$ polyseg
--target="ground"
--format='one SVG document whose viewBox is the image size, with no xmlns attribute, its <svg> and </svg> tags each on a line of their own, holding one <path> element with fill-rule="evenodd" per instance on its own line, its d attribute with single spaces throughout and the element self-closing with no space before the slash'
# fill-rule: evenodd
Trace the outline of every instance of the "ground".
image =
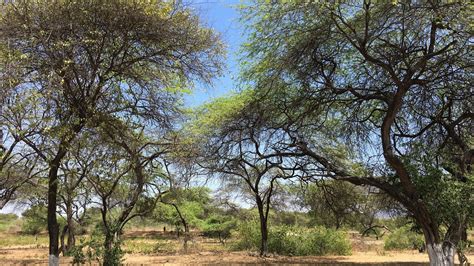
<svg viewBox="0 0 474 266">
<path fill-rule="evenodd" d="M 253 252 L 238 252 L 230 251 L 215 240 L 201 237 L 198 232 L 195 232 L 194 240 L 190 243 L 187 251 L 183 250 L 181 243 L 172 232 L 164 233 L 152 228 L 148 229 L 132 229 L 125 234 L 124 249 L 126 253 L 124 263 L 131 265 L 185 265 L 208 264 L 247 264 L 251 265 L 262 264 L 272 265 L 289 264 L 316 265 L 320 264 L 343 265 L 426 265 L 428 261 L 427 253 L 420 253 L 416 250 L 388 251 L 383 251 L 383 241 L 370 238 L 362 238 L 357 233 L 350 234 L 353 248 L 353 254 L 349 256 L 324 256 L 318 257 L 314 256 L 296 257 L 270 255 L 263 259 Z M 13 232 L 0 233 L 0 265 L 42 265 L 47 264 L 47 236 L 43 234 L 36 236 L 19 235 Z M 70 264 L 72 260 L 61 256 L 61 264 Z M 470 253 L 468 257 L 470 261 L 474 261 L 474 253 Z"/>
</svg>

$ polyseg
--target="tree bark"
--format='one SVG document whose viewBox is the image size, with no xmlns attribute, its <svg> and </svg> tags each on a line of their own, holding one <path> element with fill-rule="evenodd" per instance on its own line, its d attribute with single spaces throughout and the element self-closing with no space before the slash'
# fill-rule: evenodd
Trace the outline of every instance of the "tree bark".
<svg viewBox="0 0 474 266">
<path fill-rule="evenodd" d="M 257 195 L 256 203 L 257 201 L 257 206 L 259 214 L 260 224 L 261 237 L 260 250 L 260 256 L 266 256 L 268 253 L 268 234 L 267 215 L 265 215 L 263 203 L 261 199 Z"/>
<path fill-rule="evenodd" d="M 61 159 L 66 155 L 65 151 L 60 148 L 57 154 L 53 160 L 50 165 L 50 169 L 48 175 L 49 184 L 48 185 L 48 207 L 47 220 L 48 224 L 49 244 L 49 266 L 55 266 L 59 265 L 59 226 L 56 215 L 57 204 L 58 184 L 58 172 Z"/>
<path fill-rule="evenodd" d="M 184 228 L 184 242 L 183 246 L 186 253 L 188 247 L 187 244 L 190 239 L 189 230 L 189 226 L 186 221 L 186 220 L 179 209 L 179 208 L 176 204 L 172 203 L 171 204 L 175 209 L 177 212 L 182 224 Z M 179 237 L 179 229 L 177 229 L 178 233 L 178 239 Z"/>
<path fill-rule="evenodd" d="M 75 246 L 75 230 L 73 216 L 72 204 L 72 200 L 70 196 L 68 194 L 67 199 L 66 203 L 65 201 L 66 207 L 66 217 L 67 223 L 65 226 L 61 235 L 61 246 L 60 251 L 62 251 L 62 254 L 65 255 L 67 254 L 69 250 Z M 66 232 L 67 234 L 67 242 L 66 245 L 64 239 L 66 236 Z"/>
<path fill-rule="evenodd" d="M 66 234 L 68 230 L 68 226 L 66 224 L 63 228 L 62 232 L 60 236 L 60 253 L 62 252 L 64 257 L 65 253 L 66 254 L 67 247 L 65 246 L 64 239 Z"/>
<path fill-rule="evenodd" d="M 106 232 L 106 236 L 104 242 L 104 246 L 103 265 L 106 266 L 111 266 L 116 265 L 116 262 L 115 257 L 113 253 L 115 251 L 113 251 L 115 244 L 115 236 L 114 238 L 115 233 L 108 231 L 110 232 Z"/>
<path fill-rule="evenodd" d="M 48 264 L 51 266 L 59 266 L 59 225 L 57 221 L 56 212 L 57 208 L 58 186 L 58 173 L 62 159 L 66 156 L 67 152 L 67 146 L 82 129 L 85 121 L 81 121 L 81 123 L 77 124 L 72 127 L 72 133 L 73 135 L 68 138 L 61 140 L 56 154 L 53 159 L 49 162 L 48 183 L 48 211 L 47 216 L 49 240 L 49 260 Z"/>
<path fill-rule="evenodd" d="M 437 243 L 427 243 L 426 247 L 428 252 L 430 263 L 431 266 L 450 266 L 454 265 L 454 255 L 456 250 L 455 246 L 448 242 L 444 242 L 443 244 Z"/>
<path fill-rule="evenodd" d="M 68 201 L 66 209 L 67 214 L 66 212 L 67 218 L 68 238 L 65 252 L 69 251 L 69 250 L 75 246 L 75 227 L 73 218 L 72 199 L 69 194 L 68 196 Z"/>
</svg>

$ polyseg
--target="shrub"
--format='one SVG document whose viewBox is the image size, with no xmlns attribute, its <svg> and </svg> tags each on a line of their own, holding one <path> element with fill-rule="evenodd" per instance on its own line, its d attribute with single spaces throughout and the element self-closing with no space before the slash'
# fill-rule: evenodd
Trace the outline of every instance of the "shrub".
<svg viewBox="0 0 474 266">
<path fill-rule="evenodd" d="M 409 249 L 418 248 L 424 244 L 424 240 L 422 235 L 415 232 L 411 230 L 410 226 L 403 226 L 394 231 L 393 233 L 389 234 L 385 241 L 384 245 L 384 249 L 389 250 Z"/>
<path fill-rule="evenodd" d="M 278 226 L 270 228 L 268 240 L 268 252 L 284 255 L 304 256 L 311 255 L 349 255 L 351 252 L 351 245 L 345 232 L 332 229 L 327 229 L 323 227 L 310 228 L 306 228 L 294 226 Z M 239 235 L 239 239 L 235 246 L 238 249 L 244 249 L 257 250 L 260 244 L 260 233 L 258 224 L 254 223 L 242 223 L 239 227 L 238 231 Z"/>
<path fill-rule="evenodd" d="M 229 217 L 223 216 L 213 215 L 206 220 L 203 226 L 203 236 L 211 238 L 217 238 L 224 245 L 226 241 L 231 235 L 231 231 L 235 229 L 237 225 L 236 220 Z"/>
<path fill-rule="evenodd" d="M 73 264 L 84 264 L 87 262 L 89 264 L 96 260 L 99 264 L 103 263 L 100 261 L 104 254 L 103 239 L 103 234 L 101 229 L 100 231 L 100 227 L 96 227 L 88 238 L 84 239 L 80 239 L 80 243 L 69 250 L 67 255 L 73 257 Z"/>
<path fill-rule="evenodd" d="M 351 246 L 349 240 L 344 232 L 331 229 L 327 229 L 323 227 L 310 228 L 306 228 L 291 226 L 281 226 L 270 229 L 269 240 L 269 252 L 272 252 L 284 255 L 294 255 L 298 256 L 317 255 L 349 255 L 351 252 Z"/>
<path fill-rule="evenodd" d="M 23 222 L 21 226 L 21 231 L 26 234 L 36 235 L 47 228 L 47 217 L 46 219 L 47 209 L 44 204 L 38 204 L 32 206 L 28 209 L 22 213 L 23 218 Z"/>
<path fill-rule="evenodd" d="M 260 245 L 260 232 L 258 222 L 254 221 L 247 222 L 242 222 L 238 224 L 237 229 L 232 233 L 239 239 L 234 243 L 233 248 L 239 250 L 257 250 Z"/>
</svg>

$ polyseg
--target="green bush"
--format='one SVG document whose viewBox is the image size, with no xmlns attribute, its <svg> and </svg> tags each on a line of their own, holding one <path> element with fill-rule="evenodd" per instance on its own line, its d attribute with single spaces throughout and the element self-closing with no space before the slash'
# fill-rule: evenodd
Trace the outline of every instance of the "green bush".
<svg viewBox="0 0 474 266">
<path fill-rule="evenodd" d="M 68 254 L 68 255 L 73 257 L 73 264 L 85 264 L 86 262 L 89 264 L 96 261 L 101 265 L 122 265 L 122 260 L 125 253 L 124 252 L 121 247 L 121 243 L 122 243 L 120 239 L 113 241 L 110 249 L 105 248 L 104 244 L 106 239 L 105 234 L 104 228 L 102 224 L 97 224 L 91 233 L 90 237 L 84 239 L 80 239 L 80 244 L 75 246 Z"/>
<path fill-rule="evenodd" d="M 323 227 L 310 228 L 306 228 L 291 226 L 279 226 L 270 230 L 268 247 L 270 252 L 286 255 L 306 256 L 309 255 L 349 255 L 351 252 L 351 246 L 349 240 L 344 232 L 331 229 L 327 229 Z"/>
<path fill-rule="evenodd" d="M 238 224 L 237 229 L 233 233 L 238 240 L 233 244 L 233 248 L 237 250 L 257 250 L 260 245 L 260 232 L 258 222 L 254 221 L 247 222 L 242 222 Z"/>
<path fill-rule="evenodd" d="M 302 256 L 313 255 L 347 255 L 351 254 L 351 244 L 345 232 L 329 229 L 323 227 L 307 228 L 292 226 L 278 226 L 269 228 L 268 247 L 268 252 L 284 255 Z M 240 223 L 238 230 L 239 239 L 236 243 L 235 248 L 240 249 L 258 250 L 260 243 L 260 232 L 257 222 Z"/>
<path fill-rule="evenodd" d="M 202 227 L 202 232 L 205 237 L 213 238 L 217 238 L 224 245 L 226 241 L 231 235 L 231 231 L 235 229 L 237 225 L 236 220 L 230 217 L 217 215 L 213 215 L 206 220 Z"/>
<path fill-rule="evenodd" d="M 384 249 L 389 250 L 411 249 L 421 247 L 424 243 L 424 239 L 422 235 L 415 232 L 411 230 L 410 226 L 404 226 L 399 228 L 392 233 L 388 235 L 384 242 Z"/>
<path fill-rule="evenodd" d="M 39 204 L 33 205 L 28 209 L 22 213 L 22 217 L 21 232 L 25 234 L 36 235 L 43 231 L 47 230 L 47 208 L 45 204 L 41 203 Z M 67 221 L 61 216 L 57 216 L 57 220 L 60 228 L 63 228 Z"/>
<path fill-rule="evenodd" d="M 21 227 L 21 231 L 26 234 L 35 235 L 47 229 L 47 207 L 43 204 L 38 204 L 32 206 L 28 209 L 22 213 L 23 221 Z"/>
</svg>

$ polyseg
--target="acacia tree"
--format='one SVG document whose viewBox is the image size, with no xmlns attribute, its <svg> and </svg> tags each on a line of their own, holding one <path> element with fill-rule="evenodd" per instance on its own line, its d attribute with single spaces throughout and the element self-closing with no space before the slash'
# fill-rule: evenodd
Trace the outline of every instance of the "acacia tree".
<svg viewBox="0 0 474 266">
<path fill-rule="evenodd" d="M 290 145 L 325 170 L 321 174 L 360 185 L 370 185 L 382 190 L 405 207 L 420 226 L 424 234 L 431 265 L 453 265 L 456 246 L 464 238 L 467 222 L 473 214 L 473 151 L 472 142 L 473 122 L 472 65 L 469 61 L 471 37 L 467 2 L 442 3 L 437 1 L 418 2 L 400 1 L 381 3 L 342 1 L 335 3 L 269 3 L 258 2 L 244 10 L 244 17 L 252 22 L 247 54 L 250 59 L 242 77 L 256 87 L 256 102 L 247 109 L 253 111 L 260 109 L 263 120 L 287 133 Z M 337 158 L 327 147 L 335 147 L 345 144 L 347 158 Z M 446 235 L 442 235 L 442 225 L 447 227 Z"/>
<path fill-rule="evenodd" d="M 88 156 L 88 139 L 93 135 L 92 132 L 82 132 L 78 138 L 73 142 L 66 158 L 61 165 L 59 178 L 60 182 L 60 186 L 58 194 L 60 199 L 59 204 L 60 215 L 65 215 L 66 223 L 61 231 L 60 240 L 60 252 L 66 254 L 75 247 L 77 230 L 76 225 L 81 225 L 87 217 L 87 210 L 90 206 L 92 197 L 91 188 L 87 182 L 84 182 L 91 168 L 94 164 L 94 156 Z M 65 240 L 67 234 L 67 241 L 65 244 Z"/>
<path fill-rule="evenodd" d="M 194 161 L 195 157 L 190 154 L 194 154 L 192 146 L 182 142 L 172 148 L 174 150 L 161 160 L 165 176 L 168 181 L 168 190 L 160 197 L 159 202 L 169 207 L 164 209 L 158 208 L 155 215 L 160 219 L 164 220 L 169 223 L 176 225 L 176 229 L 177 237 L 180 238 L 180 231 L 179 224 L 183 227 L 184 231 L 183 248 L 187 251 L 189 241 L 193 239 L 190 233 L 190 227 L 195 226 L 199 223 L 206 209 L 206 205 L 210 204 L 209 192 L 208 188 L 200 186 L 198 178 L 201 172 L 198 168 L 198 164 Z"/>
<path fill-rule="evenodd" d="M 310 184 L 302 189 L 299 196 L 299 205 L 309 209 L 309 213 L 315 221 L 328 227 L 334 226 L 336 230 L 339 229 L 344 225 L 350 225 L 353 221 L 354 216 L 358 211 L 358 206 L 361 202 L 362 194 L 358 187 L 340 182 L 329 180 L 319 180 L 314 183 Z"/>
<path fill-rule="evenodd" d="M 120 262 L 121 254 L 121 236 L 125 225 L 134 218 L 151 214 L 161 196 L 166 185 L 160 165 L 155 160 L 167 151 L 166 145 L 159 146 L 148 137 L 144 135 L 142 130 L 130 130 L 126 124 L 107 122 L 107 128 L 102 126 L 94 137 L 89 137 L 87 149 L 83 154 L 93 163 L 85 176 L 88 183 L 94 192 L 92 203 L 100 207 L 102 226 L 104 235 L 102 264 L 107 265 L 116 265 Z M 113 121 L 112 117 L 109 121 Z"/>
<path fill-rule="evenodd" d="M 272 204 L 272 200 L 278 185 L 278 180 L 287 179 L 297 176 L 304 167 L 296 163 L 295 158 L 286 158 L 284 152 L 276 151 L 279 140 L 279 135 L 271 129 L 264 131 L 254 131 L 255 119 L 259 119 L 250 113 L 242 113 L 242 109 L 253 94 L 242 94 L 218 99 L 197 110 L 197 117 L 195 122 L 201 130 L 194 131 L 197 135 L 196 139 L 206 139 L 207 141 L 202 147 L 200 165 L 211 173 L 220 176 L 226 186 L 231 186 L 234 192 L 240 191 L 249 196 L 258 209 L 261 236 L 260 255 L 266 257 L 268 250 L 268 222 L 269 212 Z"/>
<path fill-rule="evenodd" d="M 4 207 L 9 201 L 16 198 L 18 193 L 24 186 L 38 184 L 40 178 L 43 174 L 45 166 L 42 162 L 40 157 L 26 147 L 22 141 L 26 138 L 34 136 L 39 128 L 44 125 L 41 121 L 31 122 L 31 119 L 37 119 L 36 106 L 33 99 L 35 95 L 27 95 L 19 89 L 14 89 L 7 87 L 0 97 L 0 168 L 0 209 Z M 19 98 L 26 99 L 25 101 L 20 101 Z"/>
<path fill-rule="evenodd" d="M 57 206 L 58 172 L 71 144 L 84 128 L 97 126 L 103 117 L 110 115 L 116 117 L 136 117 L 131 121 L 161 127 L 177 110 L 176 97 L 189 82 L 197 78 L 207 83 L 220 70 L 221 44 L 213 31 L 202 26 L 197 16 L 192 11 L 180 4 L 166 1 L 125 1 L 112 0 L 91 2 L 83 1 L 12 1 L 0 6 L 0 47 L 14 55 L 16 72 L 21 73 L 14 86 L 29 95 L 35 95 L 39 115 L 37 119 L 43 118 L 44 126 L 36 131 L 36 135 L 21 139 L 48 165 L 48 222 L 50 263 L 57 264 L 59 252 L 58 242 L 59 228 L 56 217 Z M 6 71 L 2 68 L 0 76 Z"/>
</svg>

